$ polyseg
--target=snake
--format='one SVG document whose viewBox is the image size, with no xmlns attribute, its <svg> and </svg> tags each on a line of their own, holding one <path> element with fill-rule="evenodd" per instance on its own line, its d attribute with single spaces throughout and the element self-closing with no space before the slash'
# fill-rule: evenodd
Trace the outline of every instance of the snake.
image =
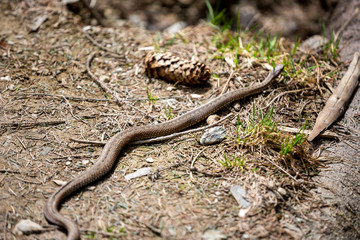
<svg viewBox="0 0 360 240">
<path fill-rule="evenodd" d="M 156 124 L 133 127 L 120 132 L 111 137 L 105 145 L 100 155 L 95 163 L 89 168 L 72 179 L 62 186 L 47 199 L 44 208 L 44 214 L 49 223 L 57 225 L 61 228 L 65 229 L 67 233 L 67 240 L 73 240 L 80 239 L 81 232 L 78 224 L 64 216 L 60 212 L 60 205 L 64 199 L 70 196 L 75 192 L 106 175 L 114 166 L 117 161 L 118 155 L 124 147 L 132 141 L 152 138 L 169 135 L 173 133 L 178 132 L 198 123 L 210 115 L 233 102 L 261 92 L 269 86 L 283 70 L 283 65 L 279 64 L 274 68 L 262 82 L 243 88 L 234 90 L 217 97 L 205 104 L 182 115 L 165 122 Z"/>
</svg>

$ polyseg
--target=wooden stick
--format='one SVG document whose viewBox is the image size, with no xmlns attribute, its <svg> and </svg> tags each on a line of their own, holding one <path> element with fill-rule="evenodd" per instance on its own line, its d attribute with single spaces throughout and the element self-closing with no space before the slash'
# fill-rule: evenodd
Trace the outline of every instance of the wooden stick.
<svg viewBox="0 0 360 240">
<path fill-rule="evenodd" d="M 344 76 L 341 80 L 338 86 L 334 92 L 327 101 L 325 106 L 318 116 L 316 122 L 312 131 L 308 136 L 308 140 L 311 141 L 322 131 L 328 127 L 343 114 L 356 87 L 358 83 L 358 79 L 360 74 L 360 57 L 358 52 L 355 52 L 352 62 L 350 65 L 348 70 Z"/>
</svg>

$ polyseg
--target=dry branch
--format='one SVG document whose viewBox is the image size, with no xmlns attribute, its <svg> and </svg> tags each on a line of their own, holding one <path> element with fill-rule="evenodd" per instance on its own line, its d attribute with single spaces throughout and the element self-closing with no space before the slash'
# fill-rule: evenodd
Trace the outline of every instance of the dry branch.
<svg viewBox="0 0 360 240">
<path fill-rule="evenodd" d="M 296 128 L 287 127 L 283 126 L 279 126 L 278 129 L 284 132 L 293 133 L 303 132 L 302 131 L 307 135 L 311 133 L 311 131 L 309 130 L 304 130 Z M 333 138 L 331 139 L 338 138 L 339 138 L 339 135 L 335 133 L 328 130 L 325 131 L 318 136 L 326 138 Z"/>
<path fill-rule="evenodd" d="M 62 120 L 58 121 L 50 121 L 32 122 L 4 122 L 0 123 L 0 127 L 26 127 L 41 126 L 45 126 L 56 125 L 63 124 L 66 122 Z"/>
<path fill-rule="evenodd" d="M 338 86 L 334 92 L 327 101 L 325 106 L 318 116 L 314 127 L 312 131 L 308 137 L 308 140 L 311 141 L 322 131 L 328 127 L 339 117 L 343 114 L 350 99 L 358 83 L 358 79 L 360 74 L 360 61 L 359 54 L 360 53 L 356 52 L 348 70 L 344 76 L 341 80 Z"/>
</svg>

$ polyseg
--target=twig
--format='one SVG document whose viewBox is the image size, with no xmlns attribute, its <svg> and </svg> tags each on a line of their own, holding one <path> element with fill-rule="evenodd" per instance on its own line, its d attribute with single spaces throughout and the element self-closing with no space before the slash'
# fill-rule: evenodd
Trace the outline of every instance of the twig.
<svg viewBox="0 0 360 240">
<path fill-rule="evenodd" d="M 231 71 L 230 75 L 226 82 L 220 95 L 221 95 L 225 93 L 228 87 L 228 85 L 230 81 L 231 80 L 234 73 L 234 71 Z"/>
<path fill-rule="evenodd" d="M 294 128 L 287 127 L 283 126 L 278 126 L 279 130 L 286 132 L 293 133 L 297 133 L 301 131 L 302 132 L 307 135 L 310 134 L 311 131 L 309 130 L 305 130 Z M 339 135 L 333 132 L 329 131 L 324 131 L 323 133 L 318 136 L 320 136 L 326 138 L 339 138 Z"/>
<path fill-rule="evenodd" d="M 358 6 L 354 11 L 354 12 L 350 17 L 340 28 L 336 33 L 334 37 L 334 42 L 336 42 L 338 37 L 354 18 L 355 18 L 359 11 L 359 10 Z"/>
<path fill-rule="evenodd" d="M 187 160 L 183 161 L 181 161 L 173 164 L 167 167 L 163 168 L 164 167 L 160 167 L 156 170 L 159 171 L 165 171 L 167 170 L 176 168 L 181 166 L 184 165 L 185 162 L 186 164 Z"/>
<path fill-rule="evenodd" d="M 92 155 L 86 154 L 80 154 L 78 155 L 70 155 L 55 157 L 51 159 L 55 159 L 53 160 L 61 159 L 77 158 L 95 158 L 99 155 L 93 154 Z"/>
<path fill-rule="evenodd" d="M 191 167 L 190 170 L 190 171 L 195 172 L 196 172 L 206 175 L 204 176 L 213 177 L 220 177 L 224 175 L 221 173 L 214 173 L 201 170 L 200 170 L 195 167 Z"/>
<path fill-rule="evenodd" d="M 28 180 L 23 179 L 15 176 L 15 178 L 25 183 L 34 184 L 38 184 L 39 185 L 43 183 L 41 182 L 35 182 Z"/>
<path fill-rule="evenodd" d="M 286 174 L 291 178 L 297 182 L 299 182 L 298 180 L 285 170 L 281 167 L 271 160 L 265 157 L 265 159 L 271 163 Z"/>
<path fill-rule="evenodd" d="M 11 170 L 5 169 L 0 169 L 0 173 L 9 173 L 20 174 L 23 172 Z"/>
<path fill-rule="evenodd" d="M 78 97 L 61 95 L 57 95 L 42 93 L 21 93 L 19 94 L 11 94 L 11 96 L 18 97 L 35 96 L 43 97 L 56 98 L 64 98 L 75 101 L 86 101 L 91 102 L 98 101 L 115 102 L 116 102 L 115 100 L 107 99 L 89 98 Z"/>
<path fill-rule="evenodd" d="M 267 108 L 271 105 L 272 105 L 275 100 L 283 96 L 284 95 L 291 93 L 292 93 L 303 91 L 312 89 L 310 88 L 306 88 L 304 89 L 291 90 L 289 91 L 283 92 L 278 95 L 271 100 L 267 105 L 265 108 Z"/>
<path fill-rule="evenodd" d="M 147 144 L 165 141 L 176 137 L 204 130 L 212 127 L 215 126 L 229 118 L 233 114 L 231 113 L 214 123 L 213 124 L 198 128 L 180 132 L 172 134 L 165 136 L 149 139 L 130 142 L 129 145 L 134 145 Z M 70 138 L 70 140 L 75 142 L 89 144 L 101 145 L 102 146 L 106 144 L 106 142 L 102 141 L 93 141 L 85 140 Z"/>
<path fill-rule="evenodd" d="M 68 139 L 74 142 L 82 143 L 87 144 L 99 145 L 102 146 L 106 144 L 106 142 L 102 141 L 94 141 L 86 140 L 71 138 Z"/>
<path fill-rule="evenodd" d="M 1 184 L 3 180 L 4 180 L 6 176 L 3 176 L 0 180 L 0 184 Z"/>
<path fill-rule="evenodd" d="M 323 93 L 320 87 L 320 69 L 318 63 L 316 59 L 312 54 L 311 56 L 314 61 L 316 65 L 317 71 L 317 86 L 321 95 L 323 94 Z"/>
<path fill-rule="evenodd" d="M 101 231 L 89 229 L 81 229 L 82 232 L 89 233 L 93 233 L 103 235 L 105 237 L 109 237 L 119 239 L 124 237 L 124 234 L 120 234 L 112 233 Z"/>
<path fill-rule="evenodd" d="M 6 210 L 5 214 L 4 229 L 4 240 L 6 240 L 7 239 L 6 235 L 7 225 L 8 211 Z"/>
<path fill-rule="evenodd" d="M 141 224 L 145 226 L 155 234 L 158 236 L 159 236 L 163 235 L 161 234 L 161 230 L 144 222 L 140 220 L 135 219 L 131 219 L 133 220 L 139 224 Z"/>
<path fill-rule="evenodd" d="M 79 117 L 75 116 L 73 112 L 73 109 L 69 101 L 63 96 L 62 96 L 65 101 L 69 107 L 69 110 L 72 117 L 76 120 L 78 120 L 86 124 L 88 124 L 88 123 Z"/>
<path fill-rule="evenodd" d="M 103 102 L 116 102 L 116 100 L 109 99 L 89 98 L 81 97 L 69 96 L 61 95 L 57 95 L 42 93 L 20 93 L 18 94 L 11 94 L 11 96 L 17 97 L 36 96 L 42 97 L 57 98 L 65 98 L 69 100 L 78 101 L 83 101 L 94 102 L 98 101 Z M 157 97 L 156 99 L 157 101 L 161 101 L 171 99 L 181 99 L 184 97 L 176 96 L 170 96 L 168 97 Z M 130 98 L 132 99 L 121 98 L 122 101 L 149 101 L 149 99 L 147 98 Z"/>
<path fill-rule="evenodd" d="M 135 110 L 148 117 L 154 119 L 152 120 L 157 120 L 156 118 L 150 115 L 134 106 L 130 104 L 124 103 L 118 96 L 116 92 L 117 91 L 113 91 L 109 88 L 92 73 L 90 69 L 90 65 L 95 56 L 95 52 L 88 57 L 86 65 L 87 69 L 87 72 L 92 79 L 106 92 L 110 94 L 115 98 L 117 102 L 120 106 L 124 104 L 126 104 Z"/>
<path fill-rule="evenodd" d="M 206 147 L 202 149 L 194 158 L 191 163 L 190 168 L 193 168 L 193 166 L 195 162 L 202 152 L 208 148 L 209 147 Z"/>
<path fill-rule="evenodd" d="M 352 60 L 347 60 L 349 61 L 344 62 L 336 67 L 332 70 L 329 72 L 324 75 L 327 76 L 338 70 L 340 68 L 344 66 L 345 65 L 349 64 Z"/>
<path fill-rule="evenodd" d="M 26 149 L 26 147 L 19 137 L 17 137 L 18 140 L 22 146 L 25 151 Z"/>
<path fill-rule="evenodd" d="M 63 124 L 66 122 L 62 120 L 58 120 L 60 121 L 51 121 L 33 122 L 4 122 L 0 123 L 0 127 L 24 127 L 41 126 L 45 126 L 56 125 Z"/>
<path fill-rule="evenodd" d="M 100 49 L 105 51 L 116 55 L 116 57 L 123 58 L 125 58 L 125 56 L 120 54 L 115 51 L 103 46 L 97 42 L 94 38 L 91 37 L 89 33 L 85 30 L 83 30 L 83 31 L 88 39 L 95 45 L 100 48 Z"/>
<path fill-rule="evenodd" d="M 161 237 L 162 233 L 161 235 L 161 231 L 160 229 L 148 224 L 144 223 L 141 224 L 143 224 L 151 231 L 158 236 Z"/>
</svg>

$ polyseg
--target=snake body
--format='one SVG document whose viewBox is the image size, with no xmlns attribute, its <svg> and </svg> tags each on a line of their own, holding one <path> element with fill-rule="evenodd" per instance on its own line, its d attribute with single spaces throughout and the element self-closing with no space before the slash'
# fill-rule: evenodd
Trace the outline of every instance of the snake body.
<svg viewBox="0 0 360 240">
<path fill-rule="evenodd" d="M 199 122 L 211 114 L 226 106 L 232 102 L 263 91 L 282 71 L 283 67 L 281 64 L 275 67 L 263 82 L 244 88 L 232 91 L 220 96 L 205 104 L 188 112 L 183 115 L 166 122 L 154 125 L 149 125 L 131 128 L 118 133 L 111 138 L 104 147 L 103 151 L 94 165 L 71 180 L 60 188 L 49 197 L 44 207 L 44 213 L 47 220 L 52 223 L 66 229 L 68 240 L 80 239 L 80 229 L 76 223 L 60 214 L 59 207 L 62 201 L 71 194 L 100 178 L 110 171 L 115 164 L 118 156 L 123 147 L 130 142 L 136 140 L 152 138 L 171 134 L 180 131 L 193 125 Z"/>
</svg>

